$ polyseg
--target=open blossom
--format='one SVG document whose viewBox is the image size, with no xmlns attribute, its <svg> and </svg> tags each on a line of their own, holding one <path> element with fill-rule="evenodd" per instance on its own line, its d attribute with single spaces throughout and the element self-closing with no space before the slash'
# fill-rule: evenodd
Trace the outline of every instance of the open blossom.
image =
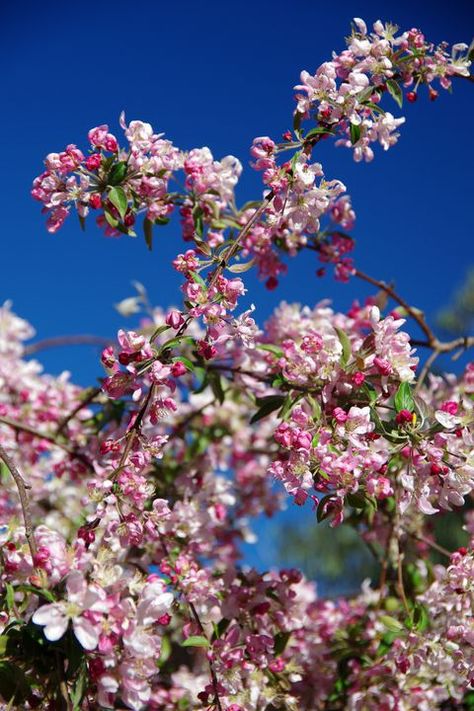
<svg viewBox="0 0 474 711">
<path fill-rule="evenodd" d="M 257 711 L 265 708 L 411 711 L 468 707 L 474 683 L 474 517 L 468 509 L 474 495 L 474 364 L 460 375 L 417 372 L 418 358 L 396 310 L 384 315 L 380 293 L 340 314 L 326 300 L 311 306 L 281 303 L 261 328 L 252 307 L 240 309 L 248 287 L 239 275 L 254 267 L 270 291 L 276 288 L 289 260 L 304 251 L 343 281 L 357 273 L 352 257 L 355 213 L 342 181 L 328 178 L 312 153 L 323 139 L 351 148 L 355 161 L 373 159 L 376 144 L 386 151 L 395 144 L 404 119 L 384 109 L 387 102 L 415 101 L 423 86 L 432 100 L 458 76 L 469 76 L 467 46 L 432 45 L 416 27 L 404 32 L 377 20 L 372 29 L 356 17 L 346 47 L 312 73 L 302 72 L 297 91 L 293 131 L 285 131 L 281 142 L 262 135 L 251 144 L 252 167 L 262 172 L 263 199 L 238 207 L 234 192 L 243 167 L 232 155 L 217 161 L 208 147 L 181 150 L 145 121 L 120 119 L 125 148 L 105 124 L 90 129 L 88 156 L 73 144 L 46 157 L 45 170 L 34 182 L 32 195 L 43 204 L 51 233 L 75 210 L 83 223 L 93 213 L 108 236 L 133 235 L 142 216 L 146 246 L 152 247 L 152 230 L 167 223 L 178 209 L 183 239 L 193 247 L 178 253 L 172 264 L 180 278 L 183 303 L 166 310 L 152 308 L 142 285 L 134 283 L 138 295 L 117 304 L 121 315 L 146 314 L 134 328 L 122 328 L 100 356 L 106 374 L 99 389 L 83 390 L 70 382 L 67 374 L 47 376 L 24 344 L 35 332 L 5 304 L 0 310 L 0 451 L 2 482 L 0 497 L 1 584 L 0 617 L 5 669 L 21 681 L 4 703 L 27 709 L 60 706 L 68 696 L 76 707 Z M 349 526 L 373 552 L 380 570 L 349 597 L 322 598 L 300 572 L 291 568 L 262 572 L 242 564 L 241 544 L 256 541 L 252 518 L 277 514 L 288 498 L 297 506 L 310 505 L 317 522 Z M 454 511 L 466 541 L 457 551 L 447 550 L 430 518 Z M 445 566 L 430 558 L 432 550 L 444 556 Z"/>
<path fill-rule="evenodd" d="M 65 633 L 70 621 L 76 637 L 83 648 L 87 650 L 95 649 L 99 638 L 97 626 L 88 617 L 86 613 L 107 613 L 109 609 L 104 591 L 97 585 L 88 584 L 83 575 L 79 571 L 74 571 L 68 575 L 66 583 L 67 600 L 41 606 L 33 615 L 33 622 L 44 627 L 44 633 L 47 639 L 51 641 L 59 640 Z"/>
</svg>

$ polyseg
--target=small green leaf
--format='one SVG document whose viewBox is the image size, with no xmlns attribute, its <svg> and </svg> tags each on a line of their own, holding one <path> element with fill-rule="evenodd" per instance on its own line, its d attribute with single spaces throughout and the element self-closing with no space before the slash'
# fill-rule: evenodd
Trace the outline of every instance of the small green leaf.
<svg viewBox="0 0 474 711">
<path fill-rule="evenodd" d="M 344 367 L 348 362 L 351 356 L 352 352 L 351 343 L 346 333 L 341 329 L 336 327 L 336 331 L 343 350 L 340 359 L 340 364 Z"/>
<path fill-rule="evenodd" d="M 205 289 L 207 289 L 207 287 L 206 283 L 202 277 L 196 272 L 190 272 L 190 275 L 194 282 L 197 283 Z"/>
<path fill-rule="evenodd" d="M 290 638 L 291 634 L 290 632 L 278 632 L 274 637 L 274 655 L 277 656 L 281 655 L 284 651 L 287 645 Z"/>
<path fill-rule="evenodd" d="M 203 636 L 196 635 L 188 637 L 182 644 L 181 647 L 210 647 L 209 642 L 207 638 Z"/>
<path fill-rule="evenodd" d="M 81 707 L 81 703 L 87 690 L 89 683 L 89 678 L 86 664 L 84 663 L 77 679 L 71 692 L 71 700 L 74 706 L 74 711 L 80 711 Z"/>
<path fill-rule="evenodd" d="M 113 166 L 109 174 L 107 179 L 107 183 L 112 186 L 120 185 L 124 179 L 126 175 L 127 171 L 127 163 L 124 161 L 120 161 Z"/>
<path fill-rule="evenodd" d="M 172 650 L 172 646 L 169 638 L 166 634 L 161 640 L 161 645 L 160 656 L 157 662 L 157 667 L 162 667 L 170 657 Z"/>
<path fill-rule="evenodd" d="M 361 129 L 360 125 L 351 123 L 350 126 L 350 136 L 351 144 L 354 145 L 359 141 L 361 134 Z"/>
<path fill-rule="evenodd" d="M 330 514 L 332 510 L 325 510 L 325 504 L 332 500 L 335 498 L 332 494 L 329 494 L 324 496 L 319 500 L 316 512 L 317 521 L 319 523 L 326 519 Z"/>
<path fill-rule="evenodd" d="M 282 349 L 278 346 L 271 344 L 259 344 L 257 347 L 258 349 L 270 352 L 277 356 L 279 358 L 283 357 L 283 353 Z"/>
<path fill-rule="evenodd" d="M 304 141 L 308 141 L 310 139 L 319 135 L 321 136 L 330 135 L 334 135 L 334 133 L 330 128 L 322 127 L 317 127 L 312 129 L 308 132 L 304 138 Z"/>
<path fill-rule="evenodd" d="M 295 111 L 293 119 L 293 129 L 297 137 L 300 138 L 301 136 L 301 130 L 300 132 L 302 120 L 304 115 L 301 113 L 297 111 Z"/>
<path fill-rule="evenodd" d="M 302 396 L 301 392 L 297 397 L 298 398 L 294 398 L 289 394 L 287 395 L 284 401 L 281 409 L 278 415 L 281 419 L 286 419 L 288 415 L 293 407 L 298 401 Z"/>
<path fill-rule="evenodd" d="M 381 615 L 379 619 L 385 627 L 389 630 L 394 632 L 396 631 L 400 631 L 404 629 L 403 624 L 398 620 L 388 615 Z"/>
<path fill-rule="evenodd" d="M 245 263 L 236 263 L 228 267 L 228 270 L 233 273 L 242 273 L 247 271 L 252 268 L 255 262 L 254 258 L 249 261 Z"/>
<path fill-rule="evenodd" d="M 214 631 L 212 640 L 214 641 L 217 639 L 221 638 L 229 626 L 232 621 L 226 618 L 222 618 L 217 624 L 213 622 L 213 631 Z"/>
<path fill-rule="evenodd" d="M 346 500 L 348 504 L 354 508 L 359 509 L 364 509 L 366 505 L 366 499 L 363 493 L 348 493 L 346 496 Z"/>
<path fill-rule="evenodd" d="M 188 358 L 181 356 L 177 356 L 172 358 L 172 362 L 180 362 L 184 364 L 187 369 L 188 370 L 192 372 L 194 369 L 194 365 Z"/>
<path fill-rule="evenodd" d="M 5 583 L 6 593 L 6 601 L 8 609 L 11 613 L 13 610 L 15 605 L 14 596 L 14 590 L 13 586 L 9 583 Z"/>
<path fill-rule="evenodd" d="M 222 386 L 222 382 L 221 377 L 216 371 L 210 370 L 208 374 L 209 384 L 214 395 L 214 396 L 222 406 L 225 399 L 225 394 Z"/>
<path fill-rule="evenodd" d="M 396 81 L 392 79 L 388 79 L 386 83 L 388 91 L 392 97 L 396 102 L 400 108 L 402 108 L 403 100 L 403 96 L 402 91 L 399 85 Z"/>
<path fill-rule="evenodd" d="M 104 215 L 109 225 L 114 228 L 118 228 L 119 222 L 112 214 L 109 210 L 105 209 L 104 210 Z"/>
<path fill-rule="evenodd" d="M 250 420 L 250 425 L 266 417 L 274 411 L 279 409 L 283 404 L 285 400 L 285 396 L 279 395 L 272 395 L 257 399 L 257 403 L 260 407 Z"/>
<path fill-rule="evenodd" d="M 121 218 L 123 220 L 125 216 L 126 212 L 128 208 L 128 200 L 125 192 L 122 187 L 112 187 L 109 191 L 108 196 L 110 201 L 118 211 Z"/>
<path fill-rule="evenodd" d="M 394 402 L 397 412 L 400 412 L 402 410 L 407 410 L 411 412 L 414 410 L 415 404 L 411 391 L 409 383 L 403 381 L 400 385 L 394 398 Z"/>
<path fill-rule="evenodd" d="M 146 217 L 143 222 L 143 227 L 145 242 L 147 246 L 150 251 L 152 250 L 153 234 L 153 223 Z"/>
<path fill-rule="evenodd" d="M 165 342 L 161 347 L 160 352 L 171 349 L 182 343 L 186 343 L 190 345 L 194 345 L 195 341 L 193 337 L 189 336 L 180 336 L 171 339 Z"/>
</svg>

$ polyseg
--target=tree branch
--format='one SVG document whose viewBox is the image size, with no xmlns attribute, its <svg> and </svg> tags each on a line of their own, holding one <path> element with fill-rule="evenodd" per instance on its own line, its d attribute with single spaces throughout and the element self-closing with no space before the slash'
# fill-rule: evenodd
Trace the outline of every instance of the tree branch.
<svg viewBox="0 0 474 711">
<path fill-rule="evenodd" d="M 47 441 L 60 448 L 71 456 L 81 461 L 89 467 L 92 468 L 92 463 L 87 456 L 70 447 L 65 443 L 58 441 L 55 436 L 40 432 L 34 428 L 5 416 L 0 416 L 0 423 L 2 423 L 9 426 L 17 431 L 23 431 L 37 438 Z"/>
<path fill-rule="evenodd" d="M 16 466 L 13 460 L 2 445 L 0 443 L 0 457 L 8 468 L 16 484 L 20 500 L 25 528 L 25 534 L 33 561 L 37 551 L 34 538 L 27 489 L 31 488 L 24 480 L 19 470 Z"/>
<path fill-rule="evenodd" d="M 104 347 L 111 344 L 114 341 L 99 336 L 89 335 L 73 335 L 52 337 L 24 346 L 24 355 L 28 356 L 47 349 L 60 346 L 79 345 L 95 345 Z"/>
<path fill-rule="evenodd" d="M 457 338 L 451 341 L 444 342 L 439 340 L 427 323 L 423 313 L 419 310 L 409 305 L 407 301 L 396 292 L 393 287 L 380 280 L 374 278 L 359 270 L 355 270 L 355 276 L 375 286 L 383 291 L 406 310 L 407 314 L 417 323 L 426 336 L 426 340 L 411 339 L 411 343 L 416 346 L 429 348 L 435 351 L 439 354 L 451 352 L 459 348 L 466 349 L 474 346 L 474 336 Z"/>
</svg>

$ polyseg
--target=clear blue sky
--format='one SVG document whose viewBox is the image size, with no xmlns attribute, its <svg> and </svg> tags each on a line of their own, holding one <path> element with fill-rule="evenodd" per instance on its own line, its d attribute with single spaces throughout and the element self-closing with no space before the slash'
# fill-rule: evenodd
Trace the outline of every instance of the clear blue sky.
<svg viewBox="0 0 474 711">
<path fill-rule="evenodd" d="M 470 41 L 474 28 L 474 8 L 467 2 L 353 2 L 323 3 L 317 0 L 218 2 L 95 2 L 68 3 L 46 2 L 3 3 L 1 12 L 2 171 L 0 175 L 2 208 L 2 273 L 0 299 L 13 298 L 15 310 L 34 324 L 41 338 L 62 333 L 114 334 L 122 321 L 111 305 L 131 293 L 130 281 L 136 278 L 146 285 L 154 301 L 166 305 L 179 299 L 169 260 L 179 246 L 178 226 L 158 233 L 154 252 L 150 256 L 141 240 L 106 240 L 91 221 L 84 235 L 73 217 L 57 235 L 47 234 L 38 204 L 28 196 L 32 179 L 41 171 L 43 156 L 72 142 L 84 147 L 88 128 L 107 122 L 119 136 L 118 115 L 125 108 L 128 119 L 145 119 L 184 149 L 207 144 L 218 158 L 230 152 L 240 158 L 246 169 L 238 193 L 243 200 L 257 196 L 260 190 L 259 178 L 248 166 L 248 149 L 254 135 L 279 136 L 290 125 L 293 89 L 302 68 L 312 71 L 336 49 L 341 49 L 352 16 L 361 16 L 371 23 L 380 16 L 404 27 L 420 26 L 432 40 Z M 354 165 L 349 151 L 323 144 L 320 154 L 327 176 L 342 178 L 352 195 L 358 218 L 356 230 L 358 265 L 370 273 L 396 280 L 402 293 L 432 314 L 461 278 L 472 256 L 469 229 L 472 225 L 472 100 L 474 86 L 458 81 L 452 97 L 443 92 L 434 104 L 425 99 L 403 107 L 407 119 L 399 144 L 387 153 L 380 151 L 371 165 Z M 365 293 L 356 283 L 344 286 L 313 278 L 316 264 L 306 256 L 291 264 L 290 274 L 277 291 L 269 295 L 261 284 L 251 280 L 249 299 L 257 304 L 262 320 L 280 298 L 313 302 L 330 295 L 338 308 L 345 308 L 357 293 Z M 44 361 L 55 371 L 66 365 L 85 384 L 99 372 L 94 349 L 84 347 L 44 354 Z"/>
<path fill-rule="evenodd" d="M 166 305 L 178 302 L 177 284 L 169 264 L 179 245 L 179 227 L 160 232 L 151 256 L 140 239 L 106 240 L 91 221 L 84 235 L 73 217 L 57 235 L 47 234 L 38 204 L 29 197 L 31 181 L 42 169 L 43 156 L 72 142 L 84 147 L 88 128 L 107 122 L 119 136 L 118 115 L 123 108 L 128 119 L 141 118 L 183 148 L 208 145 L 217 158 L 232 152 L 246 167 L 238 193 L 242 201 L 260 195 L 259 177 L 248 167 L 248 149 L 254 135 L 278 136 L 290 126 L 294 87 L 303 68 L 312 71 L 335 50 L 341 50 L 353 16 L 394 21 L 403 29 L 418 25 L 432 41 L 470 42 L 474 28 L 474 6 L 465 0 L 407 2 L 268 0 L 233 2 L 129 2 L 4 2 L 0 11 L 2 124 L 1 134 L 2 265 L 0 299 L 13 299 L 15 310 L 34 324 L 40 338 L 69 333 L 94 333 L 112 337 L 123 322 L 111 305 L 131 294 L 130 280 L 143 281 L 155 303 Z M 349 151 L 322 144 L 319 154 L 327 175 L 345 181 L 358 214 L 356 255 L 360 268 L 383 279 L 395 279 L 404 296 L 433 315 L 461 280 L 472 258 L 472 147 L 473 86 L 459 80 L 451 97 L 443 92 L 434 104 L 425 95 L 414 105 L 404 105 L 406 121 L 399 144 L 387 153 L 379 151 L 373 164 L 355 165 Z M 306 256 L 291 263 L 290 274 L 272 295 L 251 278 L 249 300 L 255 302 L 262 321 L 280 298 L 313 303 L 329 295 L 337 308 L 346 308 L 354 297 L 369 293 L 354 282 L 347 287 L 313 277 L 317 264 Z M 66 367 L 85 385 L 101 373 L 94 348 L 78 347 L 44 354 L 43 362 L 56 373 Z"/>
</svg>

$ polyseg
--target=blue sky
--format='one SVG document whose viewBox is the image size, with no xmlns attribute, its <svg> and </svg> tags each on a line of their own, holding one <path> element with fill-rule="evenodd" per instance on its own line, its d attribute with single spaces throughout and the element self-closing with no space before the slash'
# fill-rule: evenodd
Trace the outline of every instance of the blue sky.
<svg viewBox="0 0 474 711">
<path fill-rule="evenodd" d="M 470 41 L 474 12 L 467 2 L 338 2 L 261 0 L 228 3 L 113 2 L 84 1 L 76 5 L 56 2 L 3 4 L 1 15 L 2 170 L 1 175 L 3 259 L 0 299 L 12 298 L 16 311 L 34 324 L 40 338 L 67 333 L 114 334 L 122 321 L 112 305 L 131 293 L 130 280 L 143 281 L 155 303 L 167 305 L 178 300 L 177 283 L 168 262 L 179 247 L 178 225 L 159 233 L 151 256 L 140 239 L 106 240 L 91 221 L 84 235 L 73 217 L 57 235 L 47 234 L 38 204 L 28 196 L 32 179 L 41 171 L 43 156 L 72 142 L 85 147 L 88 128 L 107 122 L 119 136 L 118 115 L 123 108 L 129 119 L 142 118 L 183 148 L 208 145 L 217 158 L 232 152 L 245 166 L 238 194 L 243 201 L 260 194 L 259 177 L 248 166 L 248 149 L 254 135 L 278 136 L 290 126 L 294 87 L 302 68 L 312 71 L 336 49 L 341 49 L 352 17 L 391 19 L 402 27 L 420 26 L 432 40 Z M 434 104 L 424 96 L 414 105 L 404 105 L 405 124 L 399 144 L 387 153 L 379 151 L 373 164 L 355 165 L 349 151 L 324 144 L 318 151 L 327 175 L 345 181 L 359 217 L 355 232 L 359 268 L 385 279 L 395 279 L 402 293 L 432 315 L 460 280 L 472 256 L 470 240 L 472 168 L 472 84 L 457 82 L 453 97 L 443 92 Z M 368 293 L 358 283 L 345 286 L 314 278 L 315 263 L 306 256 L 291 264 L 290 274 L 272 295 L 250 277 L 249 299 L 257 304 L 260 318 L 265 318 L 279 299 L 314 302 L 329 295 L 337 308 L 346 308 L 355 295 Z M 55 372 L 66 366 L 85 384 L 100 372 L 94 348 L 79 347 L 44 354 L 43 361 Z"/>
<path fill-rule="evenodd" d="M 158 233 L 151 256 L 140 239 L 106 240 L 91 221 L 85 234 L 73 217 L 56 236 L 47 234 L 38 204 L 29 197 L 31 181 L 42 169 L 43 156 L 73 142 L 85 148 L 88 128 L 107 122 L 119 136 L 118 117 L 123 108 L 128 119 L 141 118 L 183 148 L 208 145 L 217 158 L 230 153 L 239 157 L 245 168 L 238 194 L 243 201 L 260 195 L 259 178 L 248 166 L 252 137 L 266 134 L 278 138 L 291 124 L 293 89 L 303 68 L 312 71 L 335 50 L 341 50 L 353 16 L 394 21 L 403 28 L 419 26 L 432 41 L 471 42 L 474 8 L 464 1 L 378 2 L 341 0 L 337 3 L 303 0 L 258 0 L 238 2 L 95 2 L 84 0 L 79 3 L 49 2 L 4 3 L 0 12 L 2 123 L 1 140 L 2 257 L 1 300 L 13 299 L 15 311 L 35 324 L 39 339 L 60 334 L 90 333 L 112 337 L 123 322 L 112 305 L 132 293 L 130 283 L 134 278 L 145 284 L 154 304 L 178 303 L 177 282 L 168 262 L 180 247 L 178 225 Z M 459 80 L 451 97 L 445 92 L 432 104 L 424 94 L 415 105 L 403 105 L 406 121 L 399 144 L 386 154 L 379 150 L 373 164 L 355 165 L 349 151 L 324 144 L 318 151 L 327 176 L 344 180 L 359 218 L 355 229 L 357 265 L 368 273 L 397 282 L 400 292 L 432 316 L 444 303 L 473 260 L 469 232 L 472 225 L 472 85 Z M 354 282 L 347 286 L 313 277 L 318 265 L 306 256 L 293 262 L 279 290 L 270 294 L 250 276 L 248 299 L 256 304 L 262 321 L 280 299 L 312 303 L 329 296 L 337 308 L 346 309 L 354 298 L 370 292 Z M 42 360 L 54 373 L 69 368 L 77 381 L 87 384 L 101 373 L 95 348 L 77 347 L 43 353 Z"/>
</svg>

